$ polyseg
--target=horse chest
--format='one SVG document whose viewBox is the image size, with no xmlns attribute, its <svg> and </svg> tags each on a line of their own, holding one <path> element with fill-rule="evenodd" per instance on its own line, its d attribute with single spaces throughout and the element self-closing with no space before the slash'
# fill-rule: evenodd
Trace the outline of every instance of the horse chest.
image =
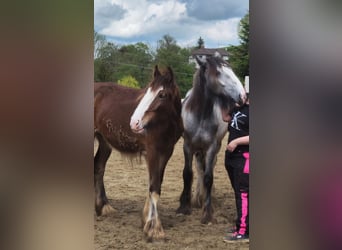
<svg viewBox="0 0 342 250">
<path fill-rule="evenodd" d="M 209 144 L 215 139 L 217 130 L 218 128 L 217 124 L 213 124 L 202 120 L 203 121 L 192 122 L 189 124 L 185 124 L 185 133 L 190 140 L 191 140 L 192 144 L 205 145 Z"/>
<path fill-rule="evenodd" d="M 215 108 L 212 112 L 213 116 L 206 119 L 198 119 L 195 114 L 187 113 L 183 113 L 184 130 L 185 138 L 194 148 L 206 148 L 210 146 L 214 141 L 221 141 L 227 131 L 227 123 L 223 122 L 221 115 Z"/>
</svg>

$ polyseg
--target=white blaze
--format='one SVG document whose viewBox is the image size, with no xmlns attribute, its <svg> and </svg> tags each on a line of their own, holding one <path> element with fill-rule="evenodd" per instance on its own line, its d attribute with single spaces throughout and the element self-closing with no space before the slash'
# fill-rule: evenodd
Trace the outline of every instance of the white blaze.
<svg viewBox="0 0 342 250">
<path fill-rule="evenodd" d="M 152 91 L 150 87 L 149 86 L 146 93 L 136 108 L 132 116 L 131 117 L 130 125 L 132 129 L 142 129 L 143 127 L 143 125 L 141 123 L 143 117 L 146 111 L 149 107 L 159 92 L 159 91 L 163 89 L 163 87 L 158 88 L 156 91 Z"/>
</svg>

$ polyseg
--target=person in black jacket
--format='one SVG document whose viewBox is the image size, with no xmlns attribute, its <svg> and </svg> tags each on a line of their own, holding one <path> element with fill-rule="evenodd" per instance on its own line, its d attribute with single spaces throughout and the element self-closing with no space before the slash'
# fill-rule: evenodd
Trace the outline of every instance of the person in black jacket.
<svg viewBox="0 0 342 250">
<path fill-rule="evenodd" d="M 229 136 L 225 154 L 225 167 L 235 194 L 237 214 L 236 224 L 235 228 L 231 231 L 232 235 L 227 236 L 223 239 L 227 241 L 245 239 L 249 239 L 249 99 L 246 103 L 231 115 L 231 120 L 228 126 Z"/>
</svg>

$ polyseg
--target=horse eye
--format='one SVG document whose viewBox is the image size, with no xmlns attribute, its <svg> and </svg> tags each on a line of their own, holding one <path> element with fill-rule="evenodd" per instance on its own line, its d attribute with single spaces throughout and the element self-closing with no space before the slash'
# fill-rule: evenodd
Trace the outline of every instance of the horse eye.
<svg viewBox="0 0 342 250">
<path fill-rule="evenodd" d="M 166 97 L 166 93 L 164 92 L 160 92 L 159 94 L 159 98 L 163 99 L 164 98 Z"/>
</svg>

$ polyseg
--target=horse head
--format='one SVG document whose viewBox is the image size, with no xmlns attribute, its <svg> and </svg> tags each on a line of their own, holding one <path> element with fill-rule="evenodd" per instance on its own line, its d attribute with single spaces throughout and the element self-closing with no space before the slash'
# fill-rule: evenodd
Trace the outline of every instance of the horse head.
<svg viewBox="0 0 342 250">
<path fill-rule="evenodd" d="M 147 129 L 151 129 L 157 124 L 170 119 L 170 117 L 180 117 L 181 111 L 181 102 L 179 90 L 174 80 L 174 75 L 172 70 L 169 66 L 165 72 L 160 72 L 157 65 L 155 67 L 152 80 L 147 87 L 145 92 L 134 112 L 131 118 L 130 125 L 133 132 L 138 133 L 143 133 Z"/>
<path fill-rule="evenodd" d="M 196 58 L 197 62 L 200 66 L 199 70 L 199 76 L 203 83 L 204 81 L 208 89 L 214 96 L 216 96 L 220 106 L 221 106 L 222 112 L 229 113 L 234 107 L 243 105 L 247 99 L 245 90 L 242 84 L 238 78 L 233 71 L 229 64 L 221 58 L 220 54 L 217 51 L 214 56 L 203 59 Z"/>
<path fill-rule="evenodd" d="M 234 100 L 237 104 L 242 105 L 246 100 L 246 93 L 242 84 L 238 78 L 233 71 L 229 64 L 221 58 L 220 54 L 217 51 L 213 57 L 209 57 L 205 59 L 200 59 L 196 57 L 196 59 L 200 67 L 200 73 L 206 80 L 208 88 L 216 95 L 219 95 Z"/>
</svg>

